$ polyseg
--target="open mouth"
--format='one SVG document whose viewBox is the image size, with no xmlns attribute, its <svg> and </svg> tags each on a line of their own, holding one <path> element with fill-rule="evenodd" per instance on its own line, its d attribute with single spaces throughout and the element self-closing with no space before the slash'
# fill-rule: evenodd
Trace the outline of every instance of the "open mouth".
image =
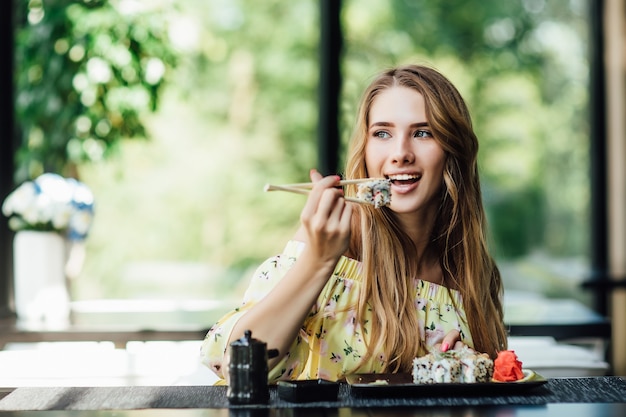
<svg viewBox="0 0 626 417">
<path fill-rule="evenodd" d="M 413 184 L 417 182 L 421 179 L 421 175 L 415 174 L 399 174 L 395 175 L 388 175 L 387 177 L 391 182 L 392 184 L 397 185 L 409 185 Z"/>
</svg>

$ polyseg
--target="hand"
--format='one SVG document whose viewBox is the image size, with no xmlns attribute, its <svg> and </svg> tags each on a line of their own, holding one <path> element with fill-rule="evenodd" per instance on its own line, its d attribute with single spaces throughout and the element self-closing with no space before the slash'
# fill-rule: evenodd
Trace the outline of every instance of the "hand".
<svg viewBox="0 0 626 417">
<path fill-rule="evenodd" d="M 343 190 L 337 186 L 340 179 L 337 175 L 324 177 L 315 170 L 311 170 L 310 176 L 311 181 L 315 183 L 310 193 L 306 204 L 301 213 L 300 220 L 307 236 L 307 248 L 316 259 L 334 264 L 347 249 L 349 241 L 352 206 L 343 199 Z"/>
<path fill-rule="evenodd" d="M 446 334 L 440 344 L 435 345 L 440 351 L 445 352 L 449 350 L 460 350 L 467 346 L 461 341 L 460 332 L 457 330 L 452 330 Z"/>
</svg>

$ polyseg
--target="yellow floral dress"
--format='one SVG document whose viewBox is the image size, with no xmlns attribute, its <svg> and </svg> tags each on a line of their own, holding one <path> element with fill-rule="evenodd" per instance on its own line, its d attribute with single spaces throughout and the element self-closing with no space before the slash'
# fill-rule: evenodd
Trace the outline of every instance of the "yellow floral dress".
<svg viewBox="0 0 626 417">
<path fill-rule="evenodd" d="M 356 309 L 362 285 L 361 262 L 343 256 L 339 261 L 330 279 L 323 289 L 294 342 L 283 358 L 269 373 L 269 380 L 273 382 L 282 379 L 317 379 L 338 380 L 351 373 L 381 373 L 385 358 L 373 357 L 363 364 L 361 359 L 366 350 L 364 335 L 368 334 L 367 329 L 363 329 L 356 319 Z M 222 358 L 228 347 L 227 342 L 235 324 L 243 314 L 268 293 L 282 278 L 294 263 L 304 247 L 304 243 L 290 240 L 281 254 L 268 259 L 257 269 L 245 294 L 242 305 L 224 316 L 210 329 L 201 347 L 202 362 L 223 379 L 228 370 L 222 368 Z M 441 342 L 445 334 L 454 329 L 459 330 L 462 342 L 473 348 L 473 344 L 467 324 L 460 293 L 439 285 L 415 279 L 415 305 L 422 331 L 421 337 L 428 349 Z M 367 317 L 365 323 L 372 322 Z"/>
</svg>

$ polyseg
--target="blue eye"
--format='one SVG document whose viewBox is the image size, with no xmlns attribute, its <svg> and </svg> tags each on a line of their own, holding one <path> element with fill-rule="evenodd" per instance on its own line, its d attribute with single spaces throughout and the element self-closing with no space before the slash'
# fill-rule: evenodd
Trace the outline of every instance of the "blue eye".
<svg viewBox="0 0 626 417">
<path fill-rule="evenodd" d="M 414 137 L 433 137 L 432 133 L 430 131 L 426 130 L 418 130 L 414 132 Z"/>
<path fill-rule="evenodd" d="M 377 138 L 385 139 L 390 137 L 389 133 L 385 131 L 378 131 L 374 132 L 373 136 Z"/>
</svg>

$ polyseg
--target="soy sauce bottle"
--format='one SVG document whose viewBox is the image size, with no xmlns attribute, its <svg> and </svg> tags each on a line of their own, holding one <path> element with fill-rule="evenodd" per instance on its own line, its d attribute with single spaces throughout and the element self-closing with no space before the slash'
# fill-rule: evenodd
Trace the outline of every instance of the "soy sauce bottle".
<svg viewBox="0 0 626 417">
<path fill-rule="evenodd" d="M 232 342 L 230 346 L 229 380 L 228 395 L 229 402 L 232 404 L 254 404 L 267 403 L 269 399 L 268 374 L 268 359 L 278 356 L 278 350 L 272 349 L 268 351 L 267 344 L 256 339 L 252 339 L 252 334 L 250 330 L 246 330 L 242 338 Z"/>
</svg>

